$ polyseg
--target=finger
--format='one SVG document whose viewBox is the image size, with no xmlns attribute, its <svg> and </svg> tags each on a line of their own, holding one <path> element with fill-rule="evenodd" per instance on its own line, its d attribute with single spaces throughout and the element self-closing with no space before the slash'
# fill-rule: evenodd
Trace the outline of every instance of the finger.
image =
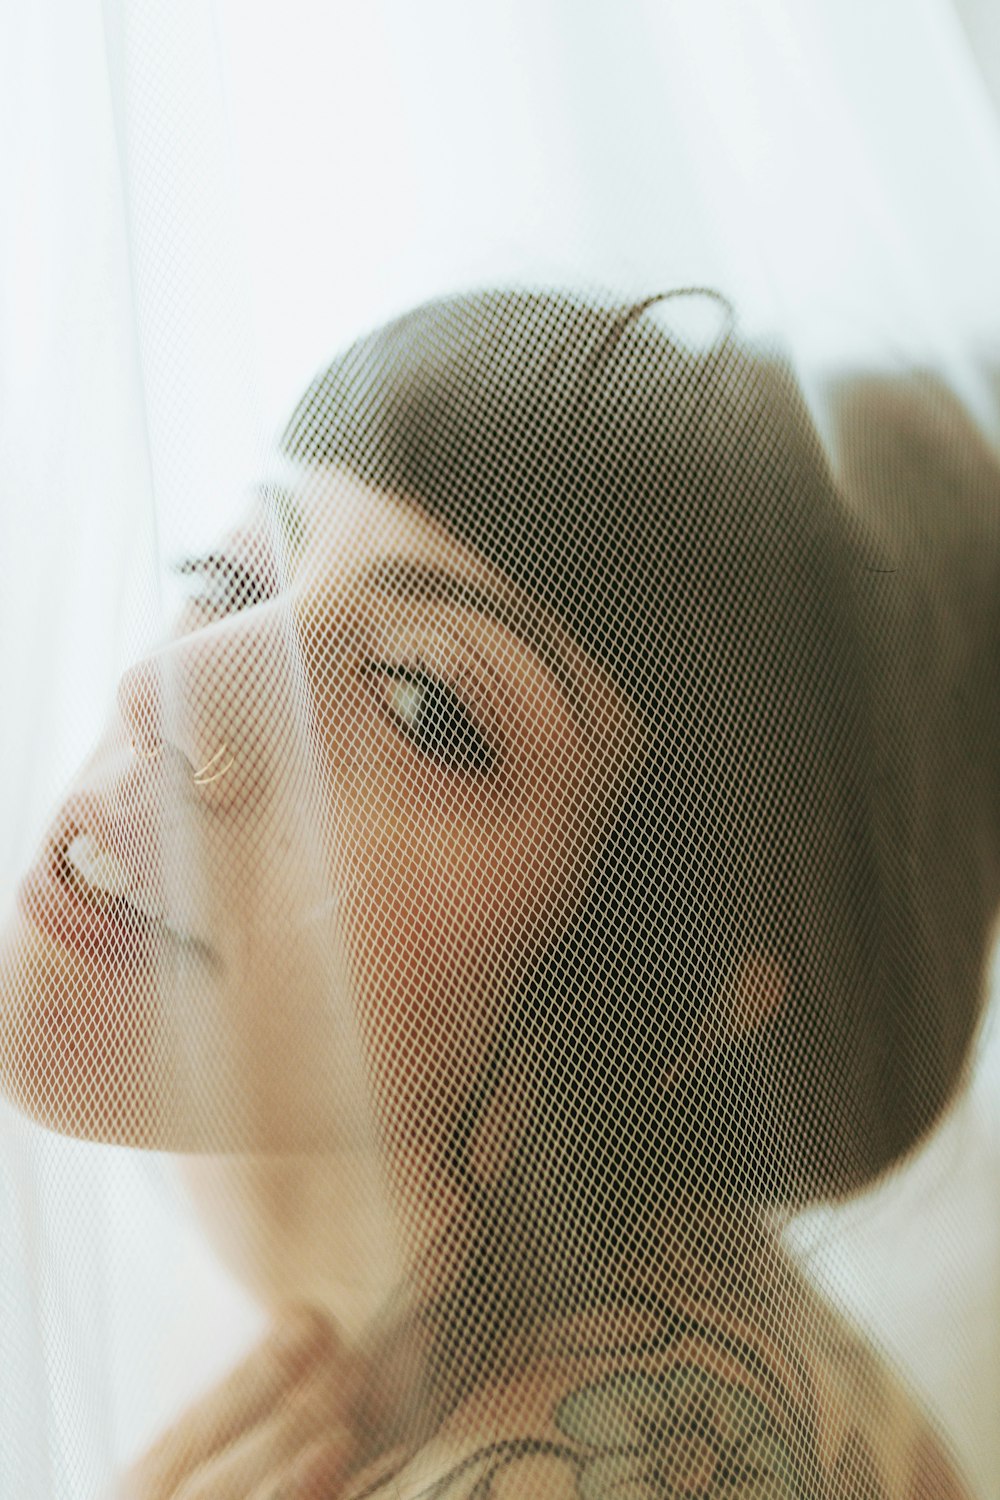
<svg viewBox="0 0 1000 1500">
<path fill-rule="evenodd" d="M 266 1493 L 265 1477 L 273 1489 L 277 1482 L 276 1476 L 290 1469 L 312 1445 L 321 1439 L 340 1456 L 341 1471 L 345 1473 L 353 1453 L 354 1439 L 348 1428 L 337 1421 L 336 1402 L 329 1378 L 320 1378 L 296 1389 L 266 1420 L 245 1433 L 228 1449 L 213 1458 L 177 1491 L 176 1500 L 243 1500 L 260 1488 Z"/>
<path fill-rule="evenodd" d="M 249 1500 L 332 1500 L 349 1477 L 349 1461 L 344 1446 L 335 1439 L 322 1438 L 311 1443 L 286 1467 L 264 1481 L 250 1493 Z"/>
<path fill-rule="evenodd" d="M 251 1351 L 207 1396 L 200 1399 L 159 1439 L 127 1474 L 121 1487 L 122 1500 L 171 1500 L 175 1490 L 204 1464 L 267 1415 L 281 1399 L 315 1364 L 335 1357 L 339 1341 L 331 1324 L 311 1307 L 295 1307 L 283 1315 L 264 1342 Z"/>
</svg>

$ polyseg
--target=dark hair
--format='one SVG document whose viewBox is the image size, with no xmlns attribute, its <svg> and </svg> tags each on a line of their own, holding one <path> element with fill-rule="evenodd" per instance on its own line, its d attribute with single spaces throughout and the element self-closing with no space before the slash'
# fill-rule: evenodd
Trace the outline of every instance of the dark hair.
<svg viewBox="0 0 1000 1500">
<path fill-rule="evenodd" d="M 282 445 L 295 459 L 343 466 L 423 508 L 549 608 L 639 710 L 648 747 L 623 791 L 580 912 L 529 973 L 513 1000 L 498 1050 L 531 1057 L 549 1081 L 533 1131 L 482 1214 L 483 1236 L 450 1314 L 470 1344 L 478 1337 L 470 1303 L 490 1304 L 480 1328 L 523 1321 L 535 1286 L 549 1312 L 554 1284 L 545 1267 L 572 1254 L 596 1297 L 602 1268 L 634 1250 L 658 1215 L 683 1196 L 737 1204 L 789 1204 L 857 1189 L 914 1146 L 937 1118 L 959 1078 L 980 1008 L 973 979 L 944 1022 L 903 842 L 886 823 L 885 756 L 873 719 L 872 542 L 841 496 L 793 374 L 781 358 L 748 347 L 728 328 L 708 350 L 684 346 L 645 303 L 510 288 L 430 302 L 357 342 L 314 381 L 291 418 Z M 790 983 L 783 1008 L 752 1037 L 728 1040 L 672 1090 L 664 1082 L 672 1057 L 697 1025 L 733 959 L 750 949 L 779 957 Z M 559 1242 L 560 1221 L 590 1241 Z M 453 1143 L 455 1171 L 462 1172 L 462 1140 Z M 515 1222 L 499 1248 L 495 1229 Z"/>
</svg>

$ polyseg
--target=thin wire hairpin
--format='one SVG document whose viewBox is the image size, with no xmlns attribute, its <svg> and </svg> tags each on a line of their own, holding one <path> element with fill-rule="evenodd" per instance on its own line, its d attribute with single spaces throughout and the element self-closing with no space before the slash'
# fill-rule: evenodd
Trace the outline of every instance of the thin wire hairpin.
<svg viewBox="0 0 1000 1500">
<path fill-rule="evenodd" d="M 612 354 L 616 346 L 630 325 L 655 306 L 676 299 L 700 297 L 712 300 L 725 310 L 725 323 L 710 344 L 699 351 L 703 355 L 716 353 L 725 347 L 732 335 L 736 318 L 735 308 L 730 300 L 712 287 L 690 286 L 670 289 L 652 294 L 624 307 L 609 333 L 589 356 L 585 368 L 589 375 L 593 375 Z M 586 386 L 581 386 L 581 401 Z"/>
<path fill-rule="evenodd" d="M 672 289 L 651 295 L 636 303 L 630 310 L 630 317 L 640 316 L 655 305 L 677 298 L 702 297 L 713 300 L 725 310 L 725 324 L 713 341 L 713 347 L 724 342 L 730 338 L 735 327 L 736 313 L 733 303 L 723 294 L 713 287 L 691 286 Z"/>
</svg>

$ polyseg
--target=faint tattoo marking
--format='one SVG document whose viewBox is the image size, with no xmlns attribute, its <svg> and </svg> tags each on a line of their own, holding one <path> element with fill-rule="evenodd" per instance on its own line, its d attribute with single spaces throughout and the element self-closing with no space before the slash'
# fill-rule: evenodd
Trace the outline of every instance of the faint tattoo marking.
<svg viewBox="0 0 1000 1500">
<path fill-rule="evenodd" d="M 807 1500 L 799 1464 L 765 1404 L 748 1387 L 728 1382 L 695 1365 L 682 1365 L 657 1376 L 628 1371 L 569 1395 L 558 1405 L 555 1420 L 560 1430 L 597 1451 L 577 1477 L 581 1500 L 609 1500 L 613 1496 L 635 1500 L 710 1500 L 737 1495 L 746 1500 Z"/>
</svg>

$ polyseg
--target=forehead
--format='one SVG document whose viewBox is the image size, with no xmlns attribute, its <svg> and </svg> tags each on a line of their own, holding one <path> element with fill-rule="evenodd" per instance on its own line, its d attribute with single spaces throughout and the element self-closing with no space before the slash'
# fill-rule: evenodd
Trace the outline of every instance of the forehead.
<svg viewBox="0 0 1000 1500">
<path fill-rule="evenodd" d="M 290 582 L 309 584 L 347 579 L 374 559 L 403 559 L 416 563 L 444 565 L 469 581 L 487 582 L 497 578 L 494 570 L 417 505 L 339 468 L 294 465 L 259 486 L 255 514 L 263 522 L 279 558 L 280 570 Z"/>
</svg>

